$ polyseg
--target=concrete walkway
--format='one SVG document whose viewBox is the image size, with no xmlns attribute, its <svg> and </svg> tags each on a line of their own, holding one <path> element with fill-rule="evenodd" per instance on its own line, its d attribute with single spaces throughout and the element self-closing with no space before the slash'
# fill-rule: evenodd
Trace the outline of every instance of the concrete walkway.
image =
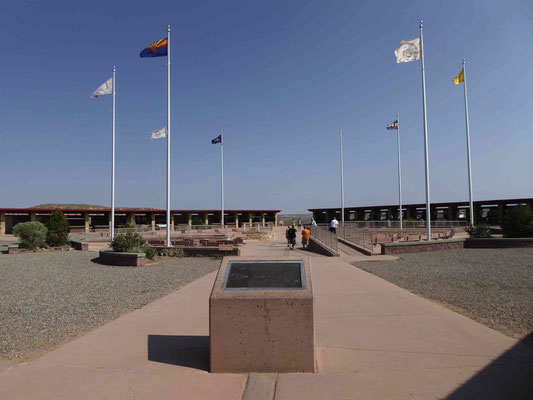
<svg viewBox="0 0 533 400">
<path fill-rule="evenodd" d="M 523 398 L 533 390 L 531 377 L 533 373 L 533 350 L 508 337 L 354 267 L 339 257 L 311 256 L 315 297 L 315 312 L 318 374 L 282 374 L 277 377 L 274 399 L 430 399 Z M 212 273 L 153 303 L 116 320 L 31 362 L 12 367 L 0 373 L 0 399 L 242 399 L 249 376 L 242 374 L 212 374 L 208 373 L 208 297 L 216 273 Z M 289 255 L 281 229 L 273 242 L 250 242 L 245 246 L 244 255 Z M 310 254 L 296 249 L 294 253 Z"/>
</svg>

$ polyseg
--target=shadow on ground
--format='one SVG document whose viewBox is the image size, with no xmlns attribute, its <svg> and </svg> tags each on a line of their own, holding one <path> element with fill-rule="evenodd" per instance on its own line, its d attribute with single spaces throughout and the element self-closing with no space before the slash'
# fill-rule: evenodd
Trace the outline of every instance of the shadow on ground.
<svg viewBox="0 0 533 400">
<path fill-rule="evenodd" d="M 151 361 L 209 371 L 209 336 L 182 336 L 160 335 L 148 335 L 148 360 Z"/>
<path fill-rule="evenodd" d="M 447 400 L 472 399 L 533 399 L 533 348 L 530 347 L 533 341 L 533 331 L 516 345 L 501 355 L 499 357 L 452 393 L 446 397 Z"/>
</svg>

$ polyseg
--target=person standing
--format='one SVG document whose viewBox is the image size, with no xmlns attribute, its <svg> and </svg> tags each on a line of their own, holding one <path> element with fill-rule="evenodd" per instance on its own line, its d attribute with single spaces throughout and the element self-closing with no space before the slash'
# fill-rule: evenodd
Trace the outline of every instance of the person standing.
<svg viewBox="0 0 533 400">
<path fill-rule="evenodd" d="M 290 226 L 286 228 L 285 234 L 286 238 L 288 247 L 290 248 L 290 243 L 289 234 Z"/>
<path fill-rule="evenodd" d="M 310 231 L 305 225 L 301 233 L 302 237 L 302 243 L 303 249 L 307 249 L 310 236 Z"/>
<path fill-rule="evenodd" d="M 294 247 L 296 243 L 296 230 L 295 225 L 293 225 L 289 228 L 288 232 L 289 248 L 294 251 Z"/>
<path fill-rule="evenodd" d="M 338 225 L 338 221 L 337 221 L 336 217 L 334 217 L 331 222 L 330 227 L 330 231 L 335 234 L 336 234 L 336 230 Z"/>
<path fill-rule="evenodd" d="M 298 229 L 299 231 L 302 227 L 302 222 L 301 218 L 298 218 Z"/>
</svg>

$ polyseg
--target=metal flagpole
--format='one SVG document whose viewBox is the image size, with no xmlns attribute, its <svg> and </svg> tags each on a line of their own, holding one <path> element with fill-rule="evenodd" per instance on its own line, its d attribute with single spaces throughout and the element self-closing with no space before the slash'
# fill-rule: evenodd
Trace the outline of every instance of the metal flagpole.
<svg viewBox="0 0 533 400">
<path fill-rule="evenodd" d="M 166 230 L 167 234 L 166 241 L 167 247 L 171 247 L 170 234 L 171 225 L 170 206 L 170 154 L 171 136 L 170 113 L 170 65 L 171 61 L 170 57 L 171 53 L 170 40 L 170 25 L 168 25 L 167 30 L 167 37 L 168 41 L 167 48 L 167 112 L 167 156 L 167 186 L 166 190 L 167 198 L 167 209 L 166 222 L 167 228 Z"/>
<path fill-rule="evenodd" d="M 112 90 L 112 163 L 111 196 L 111 240 L 115 239 L 114 238 L 115 228 L 115 104 L 116 86 L 115 82 L 116 80 L 116 68 L 114 65 L 113 69 Z"/>
<path fill-rule="evenodd" d="M 423 114 L 424 136 L 425 165 L 425 179 L 426 201 L 426 214 L 427 236 L 427 241 L 431 240 L 431 217 L 430 198 L 429 175 L 428 143 L 427 130 L 426 96 L 425 79 L 425 71 L 423 41 L 423 21 L 420 21 L 420 33 L 421 55 L 422 84 L 423 94 L 422 92 L 423 100 Z"/>
<path fill-rule="evenodd" d="M 220 131 L 221 139 L 221 225 L 224 229 L 224 164 L 223 145 L 224 140 L 223 137 L 223 131 L 222 127 Z"/>
<path fill-rule="evenodd" d="M 344 188 L 343 167 L 343 129 L 341 125 L 340 130 L 340 158 L 341 180 L 341 216 L 342 226 L 344 226 L 344 219 L 345 221 L 344 212 Z"/>
<path fill-rule="evenodd" d="M 402 198 L 401 177 L 401 167 L 400 146 L 400 135 L 399 112 L 397 115 L 397 138 L 398 160 L 398 179 L 399 201 L 399 214 L 400 226 L 400 230 L 403 230 L 403 225 L 402 204 Z"/>
<path fill-rule="evenodd" d="M 473 202 L 472 185 L 471 162 L 470 146 L 469 123 L 469 115 L 468 110 L 467 91 L 466 74 L 465 65 L 465 60 L 463 57 L 463 69 L 464 89 L 465 109 L 466 131 L 467 153 L 468 174 L 469 192 L 470 221 L 470 225 L 474 227 L 474 213 Z"/>
</svg>

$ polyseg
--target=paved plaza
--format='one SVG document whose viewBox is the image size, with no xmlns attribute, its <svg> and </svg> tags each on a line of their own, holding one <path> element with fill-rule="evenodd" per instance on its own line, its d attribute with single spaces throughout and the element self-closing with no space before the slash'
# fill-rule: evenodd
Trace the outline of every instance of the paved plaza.
<svg viewBox="0 0 533 400">
<path fill-rule="evenodd" d="M 351 265 L 344 257 L 326 257 L 298 250 L 290 252 L 285 243 L 283 229 L 277 229 L 275 241 L 250 241 L 243 249 L 244 255 L 274 256 L 305 254 L 311 256 L 315 303 L 315 320 L 318 372 L 313 374 L 281 374 L 274 377 L 275 400 L 296 399 L 422 399 L 525 398 L 533 392 L 533 349 L 514 339 L 412 293 Z M 208 297 L 217 273 L 213 272 L 142 308 L 121 317 L 33 361 L 13 366 L 4 365 L 0 377 L 0 399 L 242 399 L 249 378 L 248 374 L 212 374 L 208 372 Z"/>
</svg>

